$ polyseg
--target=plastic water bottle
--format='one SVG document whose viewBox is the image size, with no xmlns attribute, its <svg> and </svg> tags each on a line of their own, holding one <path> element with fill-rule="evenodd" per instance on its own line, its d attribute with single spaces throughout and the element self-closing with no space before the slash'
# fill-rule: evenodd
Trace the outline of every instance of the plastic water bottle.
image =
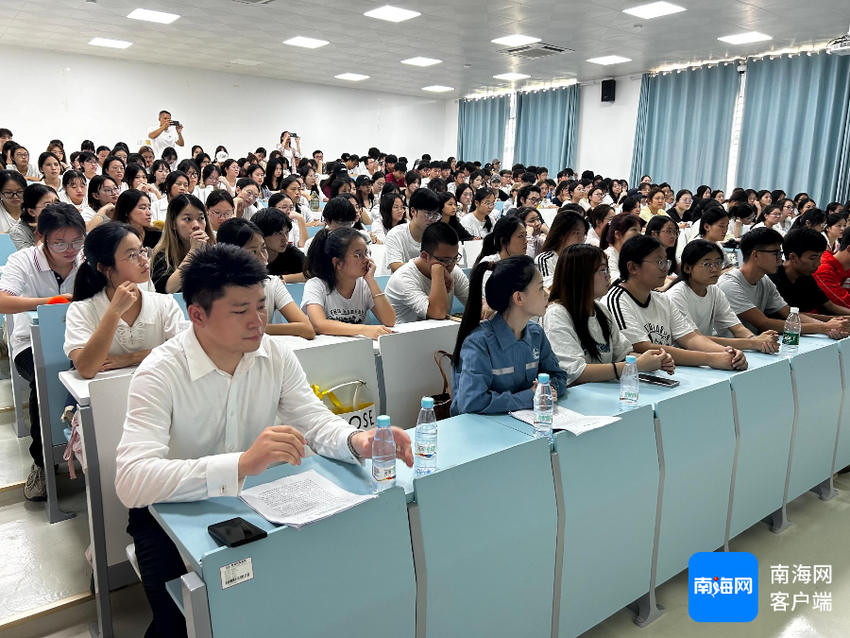
<svg viewBox="0 0 850 638">
<path fill-rule="evenodd" d="M 554 404 L 549 374 L 541 372 L 538 376 L 538 381 L 533 400 L 534 421 L 533 425 L 535 438 L 540 438 L 545 437 L 552 441 L 552 429 Z"/>
<path fill-rule="evenodd" d="M 437 453 L 437 422 L 434 410 L 434 401 L 432 397 L 423 397 L 421 401 L 421 409 L 416 422 L 415 435 L 414 469 L 416 474 L 430 474 L 436 469 Z"/>
<path fill-rule="evenodd" d="M 313 212 L 318 212 L 320 209 L 320 199 L 318 193 L 312 190 L 310 200 L 310 210 Z"/>
<path fill-rule="evenodd" d="M 377 426 L 372 445 L 372 484 L 374 492 L 380 492 L 396 485 L 396 449 L 393 435 L 390 425 L 390 416 L 382 415 L 377 418 Z"/>
<path fill-rule="evenodd" d="M 622 412 L 631 409 L 637 404 L 639 397 L 639 378 L 635 355 L 627 355 L 626 362 L 620 380 L 619 409 Z"/>
<path fill-rule="evenodd" d="M 781 355 L 788 357 L 792 356 L 797 353 L 799 344 L 800 336 L 802 329 L 801 320 L 799 314 L 799 308 L 791 307 L 789 315 L 786 320 L 783 333 L 781 349 Z"/>
</svg>

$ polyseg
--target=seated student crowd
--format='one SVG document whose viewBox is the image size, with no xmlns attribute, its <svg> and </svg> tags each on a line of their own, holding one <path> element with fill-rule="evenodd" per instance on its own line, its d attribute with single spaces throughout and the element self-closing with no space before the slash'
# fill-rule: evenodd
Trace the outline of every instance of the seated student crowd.
<svg viewBox="0 0 850 638">
<path fill-rule="evenodd" d="M 131 383 L 128 414 L 118 456 L 116 488 L 127 507 L 146 594 L 154 612 L 152 635 L 183 634 L 183 620 L 163 585 L 185 571 L 177 550 L 146 509 L 149 504 L 238 494 L 246 477 L 262 473 L 273 462 L 301 463 L 307 445 L 320 454 L 355 464 L 370 456 L 372 432 L 358 432 L 326 409 L 310 389 L 298 361 L 285 343 L 267 335 L 292 335 L 311 339 L 317 334 L 380 337 L 397 323 L 447 318 L 456 298 L 465 308 L 453 354 L 452 413 L 496 413 L 531 408 L 538 372 L 549 373 L 554 393 L 563 396 L 569 384 L 618 380 L 626 354 L 636 352 L 639 370 L 673 373 L 677 366 L 707 366 L 728 370 L 746 370 L 745 350 L 775 353 L 790 304 L 802 309 L 803 333 L 845 337 L 850 331 L 850 310 L 850 233 L 843 208 L 824 214 L 801 192 L 797 207 L 781 193 L 733 191 L 726 206 L 708 187 L 674 192 L 647 179 L 639 191 L 586 170 L 578 180 L 571 169 L 559 172 L 557 187 L 545 167 L 516 166 L 510 171 L 468 162 L 420 162 L 420 171 L 408 171 L 405 158 L 377 155 L 355 183 L 348 174 L 359 162 L 355 156 L 323 166 L 285 145 L 264 164 L 255 155 L 236 161 L 217 148 L 215 164 L 201 149 L 178 165 L 172 148 L 162 150 L 169 162 L 118 146 L 111 152 L 78 154 L 63 173 L 64 154 L 43 153 L 35 173 L 12 146 L 3 160 L 15 166 L 0 172 L 0 232 L 11 232 L 19 251 L 10 257 L 0 278 L 0 313 L 28 312 L 58 294 L 68 299 L 65 351 L 84 378 L 112 368 L 140 365 Z M 33 466 L 24 492 L 28 499 L 44 499 L 44 475 L 32 350 L 26 321 L 15 321 L 10 343 L 15 367 L 30 384 Z M 485 240 L 469 280 L 459 267 L 461 243 Z M 381 242 L 390 279 L 382 291 L 368 247 Z M 549 229 L 537 207 L 552 189 L 560 206 Z M 397 429 L 398 457 L 412 465 L 409 436 Z M 732 270 L 724 243 L 738 241 L 744 264 Z M 180 290 L 188 307 L 189 328 L 171 295 Z M 299 308 L 285 286 L 305 281 Z M 308 226 L 325 226 L 310 240 Z M 277 310 L 286 322 L 269 321 Z"/>
</svg>

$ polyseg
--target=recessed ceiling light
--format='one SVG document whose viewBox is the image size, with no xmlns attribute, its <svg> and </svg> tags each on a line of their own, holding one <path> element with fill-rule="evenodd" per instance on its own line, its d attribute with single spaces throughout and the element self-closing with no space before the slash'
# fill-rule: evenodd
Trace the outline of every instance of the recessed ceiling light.
<svg viewBox="0 0 850 638">
<path fill-rule="evenodd" d="M 261 61 L 250 60 L 246 59 L 235 59 L 228 62 L 232 64 L 248 66 L 255 66 L 263 64 Z"/>
<path fill-rule="evenodd" d="M 623 12 L 643 19 L 651 19 L 680 12 L 685 11 L 685 8 L 664 1 L 660 1 L 638 6 L 623 10 Z"/>
<path fill-rule="evenodd" d="M 352 81 L 360 81 L 365 80 L 370 78 L 370 76 L 361 74 L 353 73 L 343 73 L 334 76 L 336 79 Z"/>
<path fill-rule="evenodd" d="M 417 17 L 421 15 L 421 13 L 414 11 L 387 5 L 364 13 L 365 16 L 397 23 Z"/>
<path fill-rule="evenodd" d="M 425 67 L 433 65 L 440 64 L 442 60 L 424 57 L 415 57 L 400 61 L 403 64 L 412 65 L 421 67 Z"/>
<path fill-rule="evenodd" d="M 106 47 L 120 49 L 125 49 L 132 45 L 132 42 L 110 39 L 95 37 L 87 44 L 94 46 Z"/>
<path fill-rule="evenodd" d="M 422 88 L 423 91 L 438 92 L 445 92 L 452 91 L 455 89 L 452 87 L 437 85 L 431 85 L 433 86 L 423 87 Z"/>
<path fill-rule="evenodd" d="M 730 44 L 736 45 L 771 40 L 771 36 L 757 32 L 750 32 L 734 35 L 721 37 L 717 40 Z"/>
<path fill-rule="evenodd" d="M 541 38 L 537 38 L 518 34 L 495 39 L 491 40 L 492 43 L 509 46 L 520 46 L 540 42 Z"/>
<path fill-rule="evenodd" d="M 282 42 L 283 44 L 313 49 L 329 44 L 329 42 L 324 40 L 300 36 L 297 36 Z"/>
<path fill-rule="evenodd" d="M 519 73 L 512 73 L 512 72 L 493 76 L 494 79 L 497 79 L 511 81 L 515 81 L 529 78 L 530 75 Z"/>
<path fill-rule="evenodd" d="M 613 55 L 594 58 L 586 60 L 591 63 L 602 65 L 611 65 L 626 62 L 632 61 L 631 59 L 619 56 Z"/>
<path fill-rule="evenodd" d="M 127 18 L 163 24 L 169 24 L 181 17 L 177 14 L 137 8 L 128 15 Z"/>
</svg>

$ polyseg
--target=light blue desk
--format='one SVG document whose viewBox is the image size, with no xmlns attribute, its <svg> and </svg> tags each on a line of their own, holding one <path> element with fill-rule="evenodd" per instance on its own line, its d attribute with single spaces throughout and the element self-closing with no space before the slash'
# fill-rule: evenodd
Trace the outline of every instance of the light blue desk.
<svg viewBox="0 0 850 638">
<path fill-rule="evenodd" d="M 839 350 L 841 361 L 841 378 L 844 391 L 842 395 L 839 439 L 836 448 L 836 457 L 833 472 L 838 471 L 850 465 L 850 401 L 847 401 L 846 395 L 850 385 L 850 340 L 846 340 L 839 341 Z"/>
</svg>

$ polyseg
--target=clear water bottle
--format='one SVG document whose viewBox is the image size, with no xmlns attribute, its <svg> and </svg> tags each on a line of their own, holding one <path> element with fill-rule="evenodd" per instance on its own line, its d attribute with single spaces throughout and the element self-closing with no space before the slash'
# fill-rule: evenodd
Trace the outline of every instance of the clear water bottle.
<svg viewBox="0 0 850 638">
<path fill-rule="evenodd" d="M 786 320 L 783 333 L 781 349 L 781 355 L 788 357 L 792 356 L 797 353 L 802 329 L 801 320 L 799 314 L 799 308 L 795 307 L 791 307 L 789 315 Z"/>
<path fill-rule="evenodd" d="M 639 378 L 635 355 L 628 355 L 620 379 L 619 409 L 621 413 L 632 408 L 637 404 L 639 397 Z"/>
<path fill-rule="evenodd" d="M 434 410 L 434 401 L 432 397 L 423 397 L 421 401 L 421 409 L 417 419 L 415 431 L 414 466 L 415 473 L 420 475 L 432 473 L 436 469 L 437 455 L 437 422 Z"/>
<path fill-rule="evenodd" d="M 550 384 L 550 376 L 546 373 L 540 373 L 538 376 L 538 381 L 533 400 L 534 421 L 533 425 L 535 438 L 540 438 L 545 437 L 552 441 L 552 431 L 554 404 L 552 392 Z"/>
<path fill-rule="evenodd" d="M 392 431 L 390 427 L 390 416 L 382 415 L 377 418 L 377 426 L 372 445 L 372 484 L 374 492 L 380 492 L 396 485 L 396 447 Z"/>
<path fill-rule="evenodd" d="M 310 210 L 313 212 L 318 212 L 320 209 L 320 199 L 318 193 L 312 190 L 310 198 Z"/>
</svg>

